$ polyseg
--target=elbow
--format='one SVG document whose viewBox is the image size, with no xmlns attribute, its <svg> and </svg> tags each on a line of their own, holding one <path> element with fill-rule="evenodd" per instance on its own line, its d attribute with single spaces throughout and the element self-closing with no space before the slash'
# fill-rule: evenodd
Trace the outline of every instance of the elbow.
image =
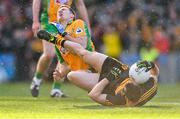
<svg viewBox="0 0 180 119">
<path fill-rule="evenodd" d="M 96 93 L 90 92 L 88 95 L 91 99 L 96 100 L 97 99 L 99 95 Z"/>
<path fill-rule="evenodd" d="M 76 71 L 70 71 L 67 75 L 67 79 L 71 82 L 73 82 L 71 83 L 77 82 L 76 78 L 77 80 Z"/>
</svg>

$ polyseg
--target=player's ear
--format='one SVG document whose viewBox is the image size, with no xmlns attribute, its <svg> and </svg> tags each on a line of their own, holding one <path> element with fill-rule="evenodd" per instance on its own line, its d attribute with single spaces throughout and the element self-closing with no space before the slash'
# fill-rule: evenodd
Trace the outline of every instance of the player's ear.
<svg viewBox="0 0 180 119">
<path fill-rule="evenodd" d="M 75 18 L 74 14 L 71 13 L 71 19 L 72 17 L 74 21 L 75 19 Z"/>
<path fill-rule="evenodd" d="M 74 20 L 75 20 L 75 16 L 72 12 L 71 14 L 71 18 Z"/>
</svg>

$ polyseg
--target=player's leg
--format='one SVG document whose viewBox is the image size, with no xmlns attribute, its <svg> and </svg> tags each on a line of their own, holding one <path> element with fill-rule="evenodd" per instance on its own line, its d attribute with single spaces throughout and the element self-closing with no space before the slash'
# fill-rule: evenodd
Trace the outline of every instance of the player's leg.
<svg viewBox="0 0 180 119">
<path fill-rule="evenodd" d="M 67 76 L 70 82 L 71 82 L 77 86 L 88 91 L 90 91 L 98 82 L 99 78 L 99 74 L 97 73 L 93 73 L 85 71 L 80 71 L 81 70 L 77 71 L 73 71 L 69 72 Z"/>
<path fill-rule="evenodd" d="M 30 88 L 31 89 L 31 93 L 33 97 L 37 97 L 39 94 L 39 87 L 42 80 L 42 77 L 44 73 L 47 69 L 53 57 L 55 56 L 54 45 L 46 41 L 42 41 L 43 45 L 43 53 L 39 59 L 37 65 L 34 77 L 33 78 Z M 57 32 L 56 31 L 56 29 L 49 24 L 48 21 L 48 16 L 42 14 L 41 19 L 41 28 L 46 30 L 51 33 Z M 46 17 L 43 17 L 44 16 Z"/>
<path fill-rule="evenodd" d="M 48 41 L 43 41 L 43 53 L 39 59 L 37 65 L 34 77 L 33 76 L 33 80 L 31 84 L 31 93 L 33 97 L 37 97 L 39 95 L 39 91 L 40 83 L 41 83 L 43 74 L 44 74 L 48 67 L 51 61 L 55 54 L 54 49 L 54 45 L 47 42 Z"/>
<path fill-rule="evenodd" d="M 83 61 L 90 65 L 91 66 L 99 72 L 101 72 L 101 69 L 103 64 L 105 60 L 108 56 L 105 55 L 97 52 L 91 52 L 83 48 L 80 44 L 73 42 L 69 41 L 65 41 L 64 43 L 64 47 L 68 49 L 73 52 L 82 57 Z"/>
<path fill-rule="evenodd" d="M 108 56 L 105 55 L 100 53 L 87 51 L 87 50 L 83 48 L 80 44 L 70 41 L 66 40 L 65 43 L 63 40 L 63 43 L 64 47 L 68 49 L 72 52 L 73 52 L 82 57 L 82 58 L 86 63 L 90 65 L 95 69 L 100 72 L 101 70 L 102 65 L 104 61 Z M 61 45 L 56 43 L 60 43 L 62 40 L 63 39 L 58 39 L 46 31 L 44 30 L 40 30 L 42 31 L 39 31 L 37 36 L 41 39 L 44 39 L 54 44 Z M 71 37 L 72 39 L 72 37 L 68 35 L 64 37 L 66 38 L 64 39 L 69 39 Z"/>
<path fill-rule="evenodd" d="M 67 75 L 70 70 L 66 64 L 64 63 L 61 64 L 58 62 L 57 66 L 54 72 L 53 71 L 53 76 L 54 80 L 51 92 L 51 97 L 65 97 L 64 93 L 60 90 L 61 83 L 64 79 L 66 75 Z"/>
</svg>

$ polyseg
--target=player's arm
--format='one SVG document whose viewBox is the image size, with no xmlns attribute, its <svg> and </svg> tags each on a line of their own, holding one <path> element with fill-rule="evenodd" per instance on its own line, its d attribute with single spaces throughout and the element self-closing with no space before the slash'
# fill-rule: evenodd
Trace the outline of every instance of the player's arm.
<svg viewBox="0 0 180 119">
<path fill-rule="evenodd" d="M 76 8 L 77 8 L 80 15 L 83 20 L 87 23 L 89 30 L 90 32 L 90 24 L 87 10 L 85 4 L 83 0 L 76 0 L 75 2 Z"/>
<path fill-rule="evenodd" d="M 95 85 L 89 94 L 90 97 L 95 101 L 101 104 L 106 105 L 112 105 L 110 106 L 115 105 L 124 105 L 126 104 L 126 100 L 124 95 L 120 94 L 112 95 L 108 94 L 104 94 L 102 93 L 104 89 L 109 83 L 110 81 L 106 79 L 108 78 L 104 78 L 104 79 L 99 82 L 99 83 Z"/>
<path fill-rule="evenodd" d="M 106 105 L 106 98 L 107 94 L 104 94 L 102 93 L 104 88 L 105 88 L 105 85 L 106 87 L 109 83 L 109 81 L 105 78 L 102 80 L 94 86 L 92 90 L 90 91 L 88 95 L 95 101 L 101 104 Z"/>
<path fill-rule="evenodd" d="M 39 14 L 40 10 L 41 0 L 33 0 L 32 6 L 33 20 L 32 29 L 34 33 L 34 35 L 36 35 L 38 30 L 39 30 L 40 26 L 39 18 Z"/>
</svg>

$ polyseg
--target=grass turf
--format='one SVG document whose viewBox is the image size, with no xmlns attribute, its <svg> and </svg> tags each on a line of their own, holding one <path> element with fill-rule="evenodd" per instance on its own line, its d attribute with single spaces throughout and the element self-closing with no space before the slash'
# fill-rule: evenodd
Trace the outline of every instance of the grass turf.
<svg viewBox="0 0 180 119">
<path fill-rule="evenodd" d="M 72 85 L 68 84 L 63 85 L 63 91 L 70 96 L 68 98 L 54 99 L 49 96 L 51 86 L 48 82 L 42 85 L 40 91 L 40 97 L 36 98 L 31 97 L 29 90 L 29 83 L 10 83 L 8 84 L 0 84 L 0 119 L 59 119 L 63 118 L 76 119 L 100 119 L 98 118 L 107 119 L 116 119 L 120 118 L 127 119 L 137 119 L 141 118 L 146 119 L 176 119 L 180 119 L 180 84 L 161 84 L 159 87 L 158 95 L 145 105 L 141 107 L 126 108 L 120 107 L 110 107 L 102 106 L 92 101 L 87 96 L 86 92 Z"/>
</svg>

